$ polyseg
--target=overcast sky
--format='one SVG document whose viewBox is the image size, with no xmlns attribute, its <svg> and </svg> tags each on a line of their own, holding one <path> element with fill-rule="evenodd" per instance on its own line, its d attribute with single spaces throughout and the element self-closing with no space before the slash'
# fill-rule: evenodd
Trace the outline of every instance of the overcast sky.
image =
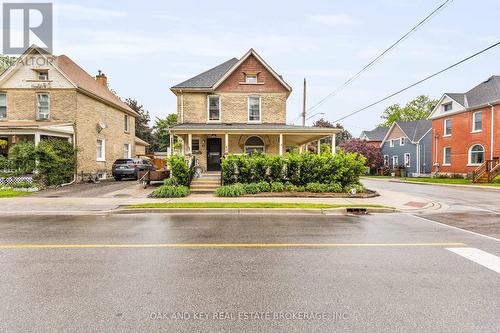
<svg viewBox="0 0 500 333">
<path fill-rule="evenodd" d="M 287 122 L 297 119 L 302 107 L 302 81 L 305 76 L 308 81 L 308 105 L 312 106 L 347 79 L 445 0 L 297 1 L 146 1 L 113 1 L 55 1 L 55 54 L 67 54 L 92 75 L 100 68 L 108 75 L 110 86 L 123 98 L 135 98 L 149 110 L 153 119 L 176 111 L 175 98 L 168 88 L 233 57 L 240 57 L 252 46 L 294 89 L 287 103 Z M 434 18 L 346 89 L 323 105 L 318 111 L 325 112 L 324 118 L 334 120 L 485 47 L 500 40 L 500 27 L 498 20 L 500 0 L 475 1 L 467 0 L 455 0 Z M 473 60 L 343 122 L 354 135 L 376 125 L 384 108 L 393 103 L 405 103 L 416 95 L 425 94 L 438 99 L 444 92 L 461 92 L 500 72 L 500 46 Z"/>
</svg>

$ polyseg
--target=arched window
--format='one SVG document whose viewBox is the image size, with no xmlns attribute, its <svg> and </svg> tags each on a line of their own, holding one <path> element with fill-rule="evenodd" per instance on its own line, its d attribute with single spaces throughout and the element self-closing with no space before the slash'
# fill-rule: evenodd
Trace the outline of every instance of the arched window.
<svg viewBox="0 0 500 333">
<path fill-rule="evenodd" d="M 479 144 L 474 144 L 469 150 L 469 164 L 474 165 L 479 165 L 483 163 L 484 161 L 484 155 L 485 151 L 483 146 Z"/>
<path fill-rule="evenodd" d="M 263 140 L 260 137 L 254 136 L 248 138 L 245 142 L 245 153 L 250 154 L 254 152 L 263 153 L 265 149 Z"/>
</svg>

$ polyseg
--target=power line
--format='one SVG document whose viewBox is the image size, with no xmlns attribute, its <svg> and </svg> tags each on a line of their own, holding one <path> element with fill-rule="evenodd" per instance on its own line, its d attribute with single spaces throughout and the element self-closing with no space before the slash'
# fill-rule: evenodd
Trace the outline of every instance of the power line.
<svg viewBox="0 0 500 333">
<path fill-rule="evenodd" d="M 366 106 L 338 119 L 332 122 L 335 123 L 361 112 L 386 100 L 405 91 L 438 75 L 461 64 L 489 50 L 499 45 L 500 45 L 500 41 L 499 41 L 482 50 L 475 53 L 449 66 L 414 83 L 393 93 Z"/>
<path fill-rule="evenodd" d="M 413 27 L 395 42 L 392 44 L 376 57 L 360 70 L 350 78 L 322 99 L 317 103 L 308 109 L 308 111 L 312 111 L 316 109 L 320 106 L 327 100 L 335 95 L 351 83 L 365 71 L 373 65 L 391 50 L 395 48 L 399 44 L 416 31 L 429 20 L 449 3 L 454 0 L 446 0 L 423 19 L 419 23 Z"/>
</svg>

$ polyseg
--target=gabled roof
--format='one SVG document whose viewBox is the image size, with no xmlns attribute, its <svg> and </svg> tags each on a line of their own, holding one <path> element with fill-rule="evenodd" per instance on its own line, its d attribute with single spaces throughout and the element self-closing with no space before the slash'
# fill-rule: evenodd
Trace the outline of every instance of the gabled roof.
<svg viewBox="0 0 500 333">
<path fill-rule="evenodd" d="M 445 93 L 445 95 L 446 95 L 458 103 L 463 106 L 465 106 L 465 94 L 461 93 Z"/>
<path fill-rule="evenodd" d="M 413 143 L 419 142 L 432 128 L 432 120 L 417 120 L 419 121 L 401 122 L 397 121 L 393 123 L 382 141 L 385 142 L 390 134 L 393 130 L 395 126 L 398 126 L 408 139 Z"/>
<path fill-rule="evenodd" d="M 136 115 L 136 112 L 133 110 L 117 96 L 110 91 L 110 90 L 99 83 L 90 75 L 69 58 L 65 55 L 55 56 L 49 54 L 44 50 L 35 45 L 34 44 L 21 55 L 20 59 L 23 59 L 29 55 L 37 52 L 44 57 L 51 57 L 54 68 L 58 71 L 76 88 L 87 93 L 95 98 L 96 97 L 126 112 Z M 0 75 L 2 77 L 12 75 L 15 71 L 17 66 L 14 65 Z"/>
<path fill-rule="evenodd" d="M 233 58 L 221 64 L 206 71 L 191 78 L 172 87 L 171 89 L 195 88 L 212 88 L 220 79 L 226 73 L 238 62 L 238 58 Z"/>
<path fill-rule="evenodd" d="M 360 136 L 360 137 L 365 136 L 367 137 L 368 141 L 382 141 L 387 133 L 389 129 L 388 127 L 378 127 L 374 129 L 369 131 L 363 131 Z"/>
<path fill-rule="evenodd" d="M 182 89 L 209 90 L 214 90 L 232 74 L 248 57 L 253 56 L 289 91 L 292 90 L 291 86 L 283 80 L 283 78 L 272 69 L 254 49 L 251 49 L 240 59 L 233 58 L 213 68 L 183 82 L 171 87 L 171 90 L 176 91 Z"/>
</svg>

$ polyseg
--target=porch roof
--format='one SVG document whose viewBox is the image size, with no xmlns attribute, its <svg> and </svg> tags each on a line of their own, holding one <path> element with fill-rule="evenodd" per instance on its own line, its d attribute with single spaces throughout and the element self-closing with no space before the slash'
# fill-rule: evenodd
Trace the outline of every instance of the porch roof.
<svg viewBox="0 0 500 333">
<path fill-rule="evenodd" d="M 184 123 L 170 127 L 170 132 L 177 134 L 223 134 L 227 133 L 242 134 L 272 134 L 317 135 L 329 136 L 341 132 L 341 130 L 337 128 L 316 127 L 279 124 L 266 124 L 224 123 L 219 124 L 201 123 Z"/>
<path fill-rule="evenodd" d="M 75 131 L 72 123 L 55 122 L 17 121 L 8 121 L 4 122 L 0 122 L 0 134 L 8 135 L 25 134 L 33 134 L 37 133 L 50 135 L 59 134 L 63 136 L 68 137 L 74 135 Z"/>
</svg>

